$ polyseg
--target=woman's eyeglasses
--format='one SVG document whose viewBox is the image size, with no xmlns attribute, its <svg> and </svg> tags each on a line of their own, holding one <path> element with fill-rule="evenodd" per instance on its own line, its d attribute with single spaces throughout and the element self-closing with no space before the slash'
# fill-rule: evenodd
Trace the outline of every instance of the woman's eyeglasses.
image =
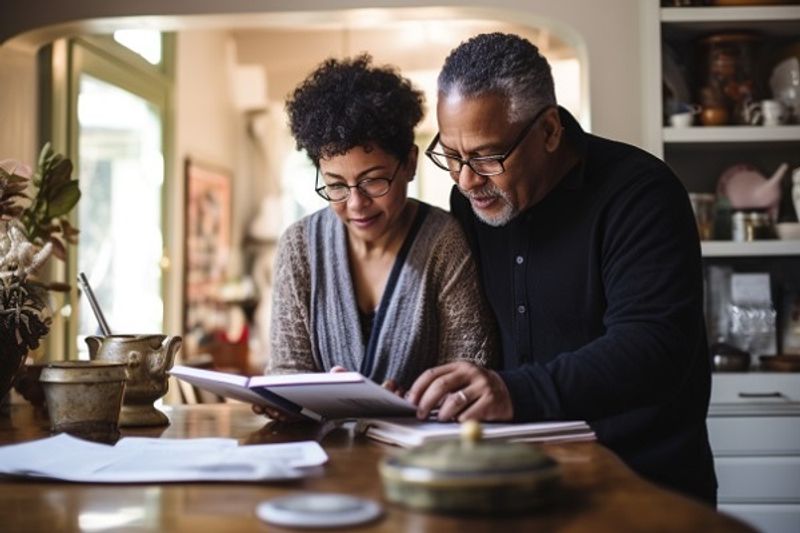
<svg viewBox="0 0 800 533">
<path fill-rule="evenodd" d="M 389 192 L 392 183 L 400 167 L 401 162 L 399 162 L 390 178 L 367 178 L 360 181 L 355 185 L 348 185 L 344 183 L 326 184 L 322 186 L 318 186 L 319 180 L 319 168 L 318 166 L 315 185 L 315 190 L 319 196 L 332 203 L 338 203 L 347 201 L 351 193 L 351 189 L 358 189 L 361 194 L 370 198 L 375 198 L 383 196 Z"/>
</svg>

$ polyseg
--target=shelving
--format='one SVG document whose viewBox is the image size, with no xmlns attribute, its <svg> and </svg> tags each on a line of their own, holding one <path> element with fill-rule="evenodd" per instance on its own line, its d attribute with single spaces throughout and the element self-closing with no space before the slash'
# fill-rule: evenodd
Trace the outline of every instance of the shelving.
<svg viewBox="0 0 800 533">
<path fill-rule="evenodd" d="M 798 32 L 796 22 L 800 17 L 800 6 L 756 6 L 720 7 L 698 7 L 678 8 L 666 7 L 660 9 L 660 21 L 667 26 L 668 30 L 682 30 L 691 34 L 708 33 L 729 30 L 733 27 L 739 27 L 746 26 L 748 30 L 782 36 L 796 36 Z"/>
<path fill-rule="evenodd" d="M 790 240 L 764 240 L 762 241 L 743 242 L 725 241 L 705 241 L 701 242 L 702 252 L 703 257 L 765 257 L 800 256 L 800 241 Z"/>
<path fill-rule="evenodd" d="M 754 126 L 702 126 L 681 128 L 667 127 L 663 128 L 663 142 L 668 143 L 720 143 L 725 142 L 740 143 L 791 142 L 800 143 L 800 125 L 783 125 L 774 127 Z"/>
<path fill-rule="evenodd" d="M 795 532 L 800 519 L 800 374 L 751 372 L 747 373 L 714 374 L 707 425 L 714 455 L 719 487 L 719 510 L 735 515 L 766 532 Z"/>
<path fill-rule="evenodd" d="M 800 46 L 800 5 L 716 7 L 658 7 L 659 1 L 649 0 L 645 34 L 654 34 L 653 40 L 643 43 L 646 61 L 644 102 L 647 110 L 646 135 L 650 151 L 663 157 L 691 192 L 715 193 L 720 175 L 733 164 L 751 164 L 768 177 L 784 161 L 793 169 L 800 166 L 800 127 L 797 123 L 772 127 L 746 125 L 665 127 L 662 91 L 665 85 L 674 91 L 681 88 L 675 77 L 677 71 L 689 104 L 699 102 L 703 63 L 699 63 L 702 39 L 712 34 L 731 32 L 756 32 L 765 51 L 785 50 L 791 42 Z M 769 533 L 796 532 L 800 517 L 800 443 L 800 373 L 784 374 L 750 372 L 737 374 L 714 373 L 708 426 L 719 484 L 719 508 L 748 522 L 758 529 Z M 730 267 L 736 272 L 770 272 L 774 296 L 787 288 L 800 289 L 800 241 L 774 240 L 739 242 L 717 240 L 700 243 L 705 265 Z M 758 99 L 769 97 L 767 78 L 774 55 L 757 71 Z M 662 52 L 668 56 L 662 73 Z M 677 62 L 687 62 L 683 70 Z M 752 397 L 760 391 L 765 397 Z"/>
<path fill-rule="evenodd" d="M 762 6 L 737 6 L 735 7 L 665 7 L 660 10 L 662 23 L 683 23 L 695 25 L 721 25 L 726 28 L 730 28 L 730 23 L 745 22 L 751 27 L 760 22 L 782 21 L 800 18 L 800 6 L 771 6 L 766 8 Z"/>
</svg>

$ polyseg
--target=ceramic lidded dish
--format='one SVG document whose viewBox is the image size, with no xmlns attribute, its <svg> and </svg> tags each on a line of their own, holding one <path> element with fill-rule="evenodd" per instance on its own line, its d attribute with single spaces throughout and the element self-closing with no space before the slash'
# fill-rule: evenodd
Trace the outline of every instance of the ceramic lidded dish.
<svg viewBox="0 0 800 533">
<path fill-rule="evenodd" d="M 462 440 L 430 443 L 384 459 L 379 466 L 387 500 L 417 509 L 450 512 L 483 513 L 532 511 L 551 501 L 556 493 L 560 482 L 560 471 L 557 463 L 542 453 L 538 447 L 527 444 L 481 440 L 480 426 L 474 422 L 467 422 L 462 426 Z"/>
</svg>

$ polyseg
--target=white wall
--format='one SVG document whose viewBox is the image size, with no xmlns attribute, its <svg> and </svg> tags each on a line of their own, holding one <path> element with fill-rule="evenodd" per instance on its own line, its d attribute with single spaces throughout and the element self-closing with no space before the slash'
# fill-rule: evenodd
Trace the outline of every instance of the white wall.
<svg viewBox="0 0 800 533">
<path fill-rule="evenodd" d="M 0 159 L 16 159 L 35 167 L 37 152 L 37 119 L 36 61 L 34 54 L 0 47 Z"/>
<path fill-rule="evenodd" d="M 475 18 L 500 18 L 520 24 L 555 27 L 575 41 L 569 44 L 581 45 L 589 66 L 590 84 L 591 124 L 594 132 L 636 144 L 643 144 L 641 41 L 639 37 L 640 11 L 657 0 L 438 0 L 434 9 L 425 0 L 273 0 L 268 3 L 249 0 L 171 0 L 168 4 L 158 0 L 120 0 L 113 2 L 99 2 L 95 0 L 73 0 L 67 4 L 57 2 L 45 9 L 27 0 L 5 0 L 0 8 L 0 42 L 15 36 L 12 42 L 20 46 L 31 46 L 52 39 L 54 35 L 85 31 L 107 31 L 116 27 L 156 26 L 165 29 L 279 26 L 288 22 L 348 20 L 355 24 L 380 17 L 399 18 L 418 14 L 422 9 L 430 19 L 445 18 L 455 13 L 465 13 Z M 397 8 L 390 12 L 364 8 Z M 136 20 L 137 15 L 148 17 Z M 55 25 L 42 29 L 47 24 Z"/>
<path fill-rule="evenodd" d="M 267 3 L 248 0 L 170 0 L 118 0 L 114 2 L 72 0 L 68 3 L 54 3 L 46 9 L 28 0 L 4 0 L 0 5 L 0 143 L 0 157 L 14 157 L 32 162 L 35 156 L 36 107 L 35 48 L 60 36 L 91 32 L 107 32 L 120 27 L 152 27 L 179 31 L 174 106 L 174 180 L 170 185 L 170 198 L 183 199 L 183 158 L 188 156 L 233 170 L 242 169 L 242 144 L 246 141 L 242 114 L 234 110 L 228 85 L 226 48 L 231 28 L 276 28 L 301 24 L 347 23 L 355 26 L 368 24 L 371 18 L 409 19 L 424 16 L 433 21 L 454 17 L 503 20 L 526 26 L 555 28 L 562 40 L 577 48 L 587 68 L 589 120 L 592 132 L 642 146 L 645 141 L 643 91 L 642 44 L 658 37 L 645 33 L 642 39 L 641 18 L 658 3 L 654 0 L 439 0 L 435 9 L 418 0 L 273 0 Z M 174 261 L 170 276 L 167 323 L 180 324 L 180 318 L 183 230 L 182 204 L 170 211 L 169 229 Z M 257 171 L 247 179 L 240 179 L 234 193 L 235 243 L 240 243 L 245 220 L 252 215 L 253 198 L 265 191 Z M 282 110 L 270 109 L 268 121 L 278 121 Z M 286 57 L 292 59 L 292 48 L 283 44 Z M 389 11 L 358 9 L 366 7 L 393 8 Z M 268 167 L 264 174 L 274 174 Z"/>
<path fill-rule="evenodd" d="M 234 108 L 227 74 L 228 68 L 226 52 L 229 38 L 226 31 L 216 30 L 181 31 L 177 36 L 175 84 L 173 105 L 174 115 L 173 175 L 177 178 L 169 186 L 169 196 L 180 200 L 184 199 L 184 161 L 186 157 L 234 172 L 237 165 L 237 141 L 239 129 L 237 114 Z M 182 286 L 183 206 L 179 204 L 169 212 L 170 241 L 176 248 L 171 255 L 174 259 L 170 275 L 168 302 L 180 302 L 182 298 Z M 180 324 L 180 305 L 167 305 L 171 324 Z M 240 229 L 244 222 L 235 220 L 233 226 L 233 246 L 241 240 Z M 233 212 L 235 216 L 242 213 L 238 207 L 242 197 L 234 189 Z M 239 257 L 234 253 L 231 266 L 234 276 L 241 268 Z"/>
</svg>

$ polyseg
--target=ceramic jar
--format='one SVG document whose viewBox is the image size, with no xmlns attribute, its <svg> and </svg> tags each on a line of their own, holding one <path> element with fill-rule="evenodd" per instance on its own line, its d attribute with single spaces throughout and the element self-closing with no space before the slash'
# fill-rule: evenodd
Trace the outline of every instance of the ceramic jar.
<svg viewBox="0 0 800 533">
<path fill-rule="evenodd" d="M 379 465 L 387 500 L 417 509 L 448 512 L 466 512 L 470 513 L 529 512 L 550 504 L 559 492 L 561 475 L 559 465 L 534 445 L 518 443 L 482 441 L 480 425 L 471 420 L 462 427 L 462 441 L 432 442 L 411 450 L 385 458 Z"/>
<path fill-rule="evenodd" d="M 162 397 L 168 390 L 168 377 L 167 372 L 172 366 L 175 355 L 182 343 L 181 337 L 156 334 L 147 335 L 111 335 L 103 337 L 90 336 L 86 338 L 92 360 L 118 363 L 122 363 L 127 366 L 128 378 L 120 420 L 120 425 L 124 427 L 135 426 L 161 426 L 170 424 L 166 415 L 154 407 L 153 402 Z"/>
<path fill-rule="evenodd" d="M 707 116 L 701 115 L 701 122 L 707 125 L 718 125 L 728 123 L 745 123 L 743 113 L 745 105 L 758 99 L 756 92 L 753 53 L 759 38 L 755 34 L 742 32 L 729 32 L 711 35 L 701 40 L 702 57 L 704 57 L 704 78 L 700 99 L 704 109 L 713 109 Z M 728 114 L 726 118 L 724 111 L 716 108 L 724 108 Z"/>
<path fill-rule="evenodd" d="M 119 436 L 118 425 L 127 374 L 125 364 L 121 363 L 94 361 L 61 361 L 47 364 L 42 370 L 40 378 L 44 390 L 52 431 L 69 433 L 92 440 L 113 442 Z"/>
</svg>

